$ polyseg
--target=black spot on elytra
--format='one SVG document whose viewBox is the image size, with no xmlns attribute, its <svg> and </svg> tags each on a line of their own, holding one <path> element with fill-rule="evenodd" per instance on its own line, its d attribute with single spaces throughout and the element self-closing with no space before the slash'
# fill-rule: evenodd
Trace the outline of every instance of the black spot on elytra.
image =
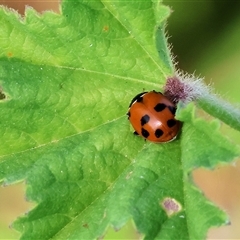
<svg viewBox="0 0 240 240">
<path fill-rule="evenodd" d="M 171 119 L 167 121 L 168 128 L 169 126 L 170 128 L 176 125 L 176 120 L 175 119 Z"/>
<path fill-rule="evenodd" d="M 144 138 L 148 138 L 149 136 L 149 132 L 143 128 L 142 127 L 141 133 Z"/>
<path fill-rule="evenodd" d="M 143 116 L 140 121 L 141 121 L 141 126 L 142 126 L 149 122 L 150 119 L 149 114 L 148 116 L 147 114 Z"/>
<path fill-rule="evenodd" d="M 166 107 L 166 105 L 162 103 L 158 103 L 154 108 L 154 109 L 156 112 L 160 112 L 164 110 Z"/>
<path fill-rule="evenodd" d="M 175 115 L 176 111 L 176 108 L 172 106 L 168 106 L 169 109 L 172 114 Z"/>
<path fill-rule="evenodd" d="M 159 138 L 163 135 L 163 131 L 161 129 L 157 129 L 155 132 L 155 136 L 158 138 Z"/>
<path fill-rule="evenodd" d="M 136 101 L 139 102 L 143 102 L 143 97 L 139 97 Z"/>
<path fill-rule="evenodd" d="M 143 92 L 141 93 L 140 93 L 133 98 L 129 106 L 130 108 L 135 101 L 140 102 L 142 102 L 143 98 L 141 97 L 146 93 L 148 92 Z"/>
</svg>

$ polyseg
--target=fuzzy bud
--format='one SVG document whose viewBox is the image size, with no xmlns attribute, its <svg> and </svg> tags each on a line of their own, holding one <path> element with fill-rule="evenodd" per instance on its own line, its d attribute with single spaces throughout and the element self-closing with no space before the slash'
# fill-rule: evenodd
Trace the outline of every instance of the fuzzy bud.
<svg viewBox="0 0 240 240">
<path fill-rule="evenodd" d="M 198 79 L 191 75 L 183 75 L 183 76 L 178 73 L 175 76 L 167 78 L 167 81 L 162 93 L 174 103 L 176 104 L 180 101 L 186 104 L 192 101 L 196 100 L 200 97 L 206 94 L 206 92 L 209 92 L 208 86 L 207 86 L 203 83 L 203 79 L 200 78 Z"/>
</svg>

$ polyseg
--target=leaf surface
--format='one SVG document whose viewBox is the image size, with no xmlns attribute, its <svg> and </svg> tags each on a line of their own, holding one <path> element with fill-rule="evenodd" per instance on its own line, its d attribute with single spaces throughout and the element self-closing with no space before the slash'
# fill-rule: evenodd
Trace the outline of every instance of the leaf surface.
<svg viewBox="0 0 240 240">
<path fill-rule="evenodd" d="M 166 80 L 174 71 L 164 35 L 164 24 L 171 10 L 157 1 L 79 1 L 63 1 L 61 15 L 50 12 L 39 15 L 32 9 L 27 9 L 25 20 L 7 9 L 0 9 L 0 45 L 2 49 L 0 56 L 0 78 L 3 97 L 0 101 L 0 132 L 1 136 L 0 159 L 0 178 L 6 185 L 26 178 L 27 186 L 27 200 L 36 202 L 37 206 L 25 216 L 17 219 L 14 224 L 15 228 L 23 233 L 22 239 L 91 239 L 102 237 L 109 225 L 117 229 L 121 228 L 129 219 L 133 219 L 138 230 L 148 239 L 197 239 L 204 238 L 209 227 L 223 224 L 226 219 L 226 215 L 210 204 L 193 184 L 190 175 L 194 168 L 202 166 L 211 168 L 222 162 L 229 162 L 239 154 L 238 148 L 219 134 L 217 124 L 193 118 L 193 106 L 179 110 L 178 117 L 184 122 L 182 132 L 175 141 L 164 144 L 153 144 L 133 135 L 126 114 L 130 101 L 135 95 L 144 90 L 160 90 Z"/>
</svg>

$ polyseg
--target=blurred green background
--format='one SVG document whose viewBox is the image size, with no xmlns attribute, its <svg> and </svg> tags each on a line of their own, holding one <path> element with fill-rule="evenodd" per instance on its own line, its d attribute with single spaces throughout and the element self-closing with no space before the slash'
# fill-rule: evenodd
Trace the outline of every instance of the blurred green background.
<svg viewBox="0 0 240 240">
<path fill-rule="evenodd" d="M 217 93 L 240 108 L 240 1 L 221 1 L 217 0 L 213 1 L 206 0 L 198 1 L 194 0 L 190 1 L 173 1 L 167 0 L 163 2 L 172 8 L 173 12 L 168 22 L 167 29 L 169 41 L 173 47 L 172 51 L 179 68 L 187 72 L 195 74 L 205 78 L 206 83 L 211 83 Z M 240 160 L 236 161 L 230 166 L 219 166 L 213 171 L 201 169 L 194 171 L 193 175 L 196 183 L 203 191 L 207 197 L 229 214 L 231 221 L 231 225 L 218 228 L 210 229 L 208 236 L 209 239 L 240 239 Z M 24 197 L 25 185 L 23 182 L 13 186 L 0 187 L 0 239 L 17 239 L 21 235 L 8 227 L 16 217 L 23 214 L 31 209 L 35 205 L 26 202 Z M 47 10 L 52 10 L 58 12 L 58 0 L 33 1 L 9 0 L 0 0 L 0 4 L 16 9 L 20 14 L 24 14 L 25 5 L 31 6 L 40 12 Z M 129 224 L 121 230 L 117 232 L 111 229 L 108 232 L 105 239 L 140 239 L 134 228 L 131 221 Z M 240 144 L 240 133 L 233 130 L 222 123 L 222 132 L 230 138 L 235 144 Z"/>
</svg>

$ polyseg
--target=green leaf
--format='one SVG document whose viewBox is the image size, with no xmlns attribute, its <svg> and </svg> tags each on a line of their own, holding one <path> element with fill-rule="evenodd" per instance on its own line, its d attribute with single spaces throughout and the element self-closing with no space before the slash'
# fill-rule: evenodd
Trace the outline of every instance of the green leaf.
<svg viewBox="0 0 240 240">
<path fill-rule="evenodd" d="M 209 123 L 193 117 L 193 108 L 190 104 L 186 109 L 179 108 L 178 117 L 184 122 L 182 132 L 175 141 L 164 144 L 153 144 L 133 135 L 126 114 L 129 103 L 134 96 L 143 90 L 161 89 L 167 77 L 172 75 L 174 71 L 164 33 L 164 24 L 171 10 L 157 1 L 77 1 L 63 1 L 61 15 L 47 12 L 40 16 L 33 9 L 27 9 L 24 21 L 8 9 L 0 9 L 0 45 L 2 49 L 0 56 L 0 70 L 1 92 L 0 107 L 0 178 L 5 185 L 25 179 L 27 183 L 27 199 L 37 203 L 36 207 L 25 216 L 18 218 L 12 226 L 22 232 L 22 239 L 93 239 L 103 236 L 108 226 L 119 229 L 130 219 L 134 220 L 137 230 L 148 239 L 203 239 L 209 227 L 223 224 L 226 220 L 225 214 L 208 202 L 191 181 L 191 172 L 194 168 L 202 166 L 211 168 L 220 163 L 227 163 L 239 154 L 239 149 L 218 133 L 218 126 L 215 122 Z"/>
</svg>

